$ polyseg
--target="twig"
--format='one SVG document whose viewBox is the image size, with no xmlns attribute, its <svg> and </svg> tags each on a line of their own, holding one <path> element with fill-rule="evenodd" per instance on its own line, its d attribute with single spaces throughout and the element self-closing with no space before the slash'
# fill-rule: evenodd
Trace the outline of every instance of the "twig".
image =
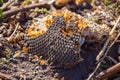
<svg viewBox="0 0 120 80">
<path fill-rule="evenodd" d="M 94 71 L 92 71 L 94 72 L 90 74 L 87 80 L 90 80 L 95 73 L 97 71 L 105 57 L 106 57 L 108 52 L 113 45 L 117 40 L 120 35 L 120 32 L 112 43 L 107 49 L 104 56 L 103 56 L 101 60 L 98 64 Z"/>
<path fill-rule="evenodd" d="M 120 42 L 120 40 L 115 41 L 118 42 Z"/>
<path fill-rule="evenodd" d="M 120 72 L 120 63 L 117 64 L 111 67 L 106 70 L 101 72 L 97 75 L 95 80 L 102 80 L 106 78 L 108 78 L 113 75 L 114 75 L 119 72 Z"/>
<path fill-rule="evenodd" d="M 111 44 L 110 47 L 109 45 L 103 57 L 103 59 L 107 56 L 107 52 L 108 53 L 110 49 L 114 44 L 117 40 L 120 35 L 120 34 L 119 32 L 115 39 Z"/>
<path fill-rule="evenodd" d="M 109 50 L 112 46 L 117 40 L 120 35 L 120 32 L 110 46 L 108 46 L 107 51 L 106 48 L 110 40 L 112 34 L 117 26 L 118 23 L 120 19 L 120 15 L 118 19 L 116 22 L 116 23 L 113 28 L 109 34 L 109 36 L 103 48 L 99 54 L 98 53 L 98 57 L 101 57 L 103 54 L 103 52 L 105 52 L 105 54 L 102 58 L 100 62 L 99 62 L 97 66 L 93 72 L 94 73 L 91 73 L 87 79 L 88 80 L 90 80 L 96 72 L 100 66 L 103 60 L 106 56 Z M 106 50 L 106 53 L 105 51 Z M 101 56 L 99 56 L 99 55 L 100 55 Z"/>
<path fill-rule="evenodd" d="M 109 36 L 107 40 L 99 54 L 97 55 L 96 60 L 99 61 L 105 51 L 107 46 L 108 46 L 109 41 L 111 40 L 111 36 L 114 32 L 117 26 L 120 19 L 120 15 L 116 22 L 114 26 L 109 34 Z"/>
<path fill-rule="evenodd" d="M 120 40 L 115 41 L 118 42 L 120 42 Z"/>
<path fill-rule="evenodd" d="M 23 7 L 16 8 L 11 10 L 6 11 L 3 13 L 4 17 L 4 18 L 9 17 L 16 14 L 21 11 L 26 11 L 30 9 L 32 9 L 36 7 L 42 8 L 43 7 L 48 8 L 46 9 L 50 9 L 50 5 L 45 3 L 36 3 L 38 4 L 34 4 Z"/>
<path fill-rule="evenodd" d="M 0 72 L 0 78 L 6 79 L 10 79 L 10 76 L 7 75 Z"/>
<path fill-rule="evenodd" d="M 119 37 L 120 35 L 120 34 L 119 32 L 115 39 L 111 44 L 109 47 L 108 45 L 108 47 L 102 59 L 102 60 L 106 57 L 108 52 L 109 52 L 110 48 L 112 47 Z"/>
<path fill-rule="evenodd" d="M 18 22 L 14 31 L 8 39 L 7 38 L 8 41 L 11 40 L 12 36 L 13 37 L 19 26 L 19 24 Z"/>
<path fill-rule="evenodd" d="M 15 0 L 10 0 L 1 7 L 0 8 L 1 10 L 5 10 L 8 6 L 9 8 L 9 5 L 13 3 Z"/>
<path fill-rule="evenodd" d="M 103 61 L 99 62 L 97 66 L 93 72 L 94 73 L 91 73 L 87 79 L 87 80 L 91 80 L 91 79 L 96 72 L 100 66 L 102 62 Z"/>
<path fill-rule="evenodd" d="M 115 64 L 119 63 L 118 62 L 110 56 L 107 56 L 105 57 L 109 59 Z"/>
</svg>

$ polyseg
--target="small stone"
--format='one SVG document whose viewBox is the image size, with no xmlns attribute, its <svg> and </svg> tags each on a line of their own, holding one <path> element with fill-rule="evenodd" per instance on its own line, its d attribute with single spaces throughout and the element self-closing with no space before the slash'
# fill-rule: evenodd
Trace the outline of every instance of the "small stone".
<svg viewBox="0 0 120 80">
<path fill-rule="evenodd" d="M 36 70 L 40 69 L 40 66 L 36 66 L 35 70 L 36 68 Z"/>
</svg>

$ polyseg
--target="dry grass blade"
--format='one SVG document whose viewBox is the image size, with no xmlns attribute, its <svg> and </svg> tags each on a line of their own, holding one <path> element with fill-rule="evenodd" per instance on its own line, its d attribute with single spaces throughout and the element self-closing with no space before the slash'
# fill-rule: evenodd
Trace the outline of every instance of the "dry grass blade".
<svg viewBox="0 0 120 80">
<path fill-rule="evenodd" d="M 107 47 L 110 40 L 111 40 L 111 36 L 114 32 L 119 22 L 120 18 L 120 15 L 116 22 L 114 26 L 109 34 L 109 36 L 107 40 L 99 54 L 97 55 L 96 59 L 98 62 L 103 55 Z"/>
<path fill-rule="evenodd" d="M 92 72 L 94 73 L 91 73 L 87 80 L 90 80 L 96 72 L 100 66 L 104 58 L 106 57 L 109 50 L 117 40 L 120 35 L 120 32 L 112 43 L 107 49 L 105 53 L 105 54 L 101 60 L 98 64 L 94 71 Z"/>
<path fill-rule="evenodd" d="M 119 63 L 118 62 L 110 56 L 107 56 L 105 57 L 109 59 L 115 64 Z"/>
<path fill-rule="evenodd" d="M 119 18 L 117 20 L 113 28 L 109 34 L 109 36 L 105 44 L 104 45 L 103 49 L 101 50 L 101 52 L 98 54 L 97 59 L 99 61 L 104 52 L 105 52 L 105 55 L 102 57 L 101 61 L 98 64 L 94 71 L 93 71 L 93 73 L 90 74 L 89 77 L 87 78 L 87 80 L 91 80 L 91 78 L 93 77 L 94 74 L 96 73 L 96 71 L 97 71 L 101 64 L 104 58 L 106 57 L 109 50 L 117 40 L 120 35 L 120 33 L 117 36 L 114 41 L 113 41 L 112 44 L 107 48 L 108 44 L 111 38 L 111 36 L 116 28 L 120 19 L 120 15 Z M 106 50 L 106 48 L 108 49 Z M 105 50 L 107 51 L 105 52 Z"/>
<path fill-rule="evenodd" d="M 19 26 L 19 24 L 18 22 L 14 31 L 8 39 L 7 38 L 8 41 L 11 40 L 17 30 Z"/>
</svg>

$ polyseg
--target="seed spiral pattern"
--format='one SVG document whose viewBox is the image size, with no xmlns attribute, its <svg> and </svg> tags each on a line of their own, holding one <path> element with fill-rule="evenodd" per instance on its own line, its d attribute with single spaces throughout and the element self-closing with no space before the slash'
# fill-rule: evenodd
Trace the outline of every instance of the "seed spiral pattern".
<svg viewBox="0 0 120 80">
<path fill-rule="evenodd" d="M 82 60 L 82 58 L 80 56 L 80 47 L 82 44 L 80 43 L 84 43 L 81 41 L 84 41 L 84 38 L 80 36 L 81 35 L 77 33 L 73 33 L 72 36 L 68 34 L 69 35 L 63 36 L 62 32 L 61 34 L 62 29 L 66 27 L 66 25 L 64 21 L 64 18 L 61 16 L 57 16 L 49 27 L 45 34 L 40 35 L 34 38 L 29 38 L 27 39 L 28 47 L 28 53 L 38 53 L 42 55 L 47 59 L 49 64 L 51 64 L 51 66 L 56 67 L 64 68 L 70 66 L 72 66 L 72 64 L 76 64 Z M 69 27 L 73 28 L 77 28 L 75 24 L 70 23 L 70 26 Z"/>
</svg>

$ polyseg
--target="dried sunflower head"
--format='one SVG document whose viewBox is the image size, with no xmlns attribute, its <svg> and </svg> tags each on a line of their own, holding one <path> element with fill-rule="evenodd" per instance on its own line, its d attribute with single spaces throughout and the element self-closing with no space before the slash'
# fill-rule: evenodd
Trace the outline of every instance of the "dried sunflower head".
<svg viewBox="0 0 120 80">
<path fill-rule="evenodd" d="M 72 65 L 72 66 L 80 62 L 82 59 L 80 56 L 80 49 L 85 40 L 85 38 L 91 39 L 92 38 L 100 40 L 102 40 L 102 36 L 107 35 L 108 35 L 109 29 L 107 29 L 107 26 L 105 26 L 103 27 L 97 24 L 90 21 L 89 21 L 81 16 L 70 11 L 64 8 L 64 9 L 56 11 L 49 16 L 47 18 L 46 23 L 44 27 L 48 28 L 47 29 L 43 34 L 37 34 L 37 36 L 35 37 L 30 37 L 27 39 L 28 47 L 28 52 L 31 53 L 35 53 L 43 56 L 44 59 L 48 60 L 48 63 L 52 65 L 51 66 L 62 68 L 68 67 Z M 33 29 L 30 30 L 30 31 L 31 32 Z"/>
</svg>

